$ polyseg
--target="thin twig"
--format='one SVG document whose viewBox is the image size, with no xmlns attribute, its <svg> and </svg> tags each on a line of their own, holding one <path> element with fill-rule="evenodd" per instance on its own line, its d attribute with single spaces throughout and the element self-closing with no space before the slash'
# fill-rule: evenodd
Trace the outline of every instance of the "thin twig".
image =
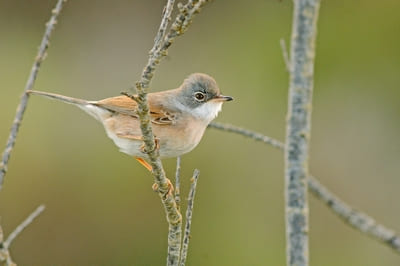
<svg viewBox="0 0 400 266">
<path fill-rule="evenodd" d="M 311 114 L 315 50 L 316 26 L 319 8 L 319 0 L 296 0 L 294 6 L 291 46 L 290 77 L 288 115 L 286 130 L 285 165 L 285 188 L 286 238 L 287 266 L 309 266 L 308 235 L 309 228 L 308 221 L 308 200 L 307 185 L 308 169 L 309 149 L 311 126 Z"/>
<path fill-rule="evenodd" d="M 31 224 L 36 217 L 42 213 L 45 208 L 44 205 L 40 205 L 37 209 L 32 212 L 19 226 L 17 226 L 15 230 L 8 236 L 7 240 L 3 241 L 3 232 L 1 228 L 0 229 L 0 265 L 11 266 L 16 266 L 11 257 L 9 250 L 10 246 L 13 241 L 25 228 Z"/>
<path fill-rule="evenodd" d="M 282 52 L 284 62 L 286 70 L 290 73 L 291 72 L 291 68 L 290 63 L 289 56 L 285 40 L 282 37 L 280 40 L 280 44 Z"/>
<path fill-rule="evenodd" d="M 180 261 L 180 266 L 184 266 L 186 262 L 187 255 L 190 237 L 191 223 L 193 211 L 193 207 L 196 189 L 197 183 L 198 178 L 200 173 L 199 170 L 195 169 L 191 180 L 192 182 L 189 193 L 187 210 L 186 211 L 186 221 L 185 226 L 184 235 L 181 252 Z"/>
<path fill-rule="evenodd" d="M 46 56 L 46 51 L 49 45 L 49 39 L 56 23 L 57 23 L 57 18 L 60 13 L 62 9 L 64 0 L 58 0 L 56 7 L 52 11 L 52 15 L 49 21 L 46 25 L 46 29 L 39 47 L 37 55 L 34 62 L 29 76 L 22 96 L 19 104 L 17 108 L 16 115 L 14 119 L 6 146 L 2 156 L 2 160 L 0 164 L 0 188 L 1 190 L 4 181 L 4 177 L 7 171 L 7 168 L 11 153 L 15 144 L 19 128 L 21 124 L 23 117 L 25 111 L 28 103 L 29 95 L 27 91 L 32 89 L 34 85 L 38 72 L 42 63 Z"/>
<path fill-rule="evenodd" d="M 284 145 L 283 143 L 279 141 L 264 135 L 242 128 L 228 124 L 215 122 L 211 122 L 207 127 L 219 129 L 221 130 L 240 134 L 245 136 L 268 144 L 274 147 L 282 150 L 284 149 Z"/>
<path fill-rule="evenodd" d="M 190 0 L 183 6 L 179 6 L 179 12 L 167 35 L 165 34 L 171 15 L 174 3 L 174 0 L 168 0 L 167 4 L 164 10 L 162 20 L 153 47 L 150 51 L 150 55 L 147 64 L 144 68 L 140 79 L 136 84 L 137 97 L 131 96 L 138 104 L 138 115 L 140 119 L 140 126 L 147 155 L 153 170 L 153 175 L 158 188 L 158 193 L 162 201 L 166 213 L 169 226 L 168 243 L 168 250 L 167 265 L 177 265 L 179 260 L 181 241 L 181 230 L 182 216 L 177 207 L 173 193 L 171 193 L 170 181 L 166 177 L 155 141 L 151 126 L 148 102 L 147 101 L 147 91 L 156 68 L 160 62 L 161 59 L 167 55 L 167 51 L 170 46 L 176 37 L 181 35 L 186 31 L 194 16 L 209 1 L 205 0 Z"/>
<path fill-rule="evenodd" d="M 56 6 L 52 11 L 52 16 L 46 25 L 46 29 L 44 34 L 32 67 L 29 75 L 19 104 L 16 113 L 4 151 L 2 155 L 2 160 L 0 163 L 0 191 L 4 182 L 4 178 L 8 169 L 8 164 L 13 148 L 15 144 L 20 125 L 21 125 L 24 113 L 27 107 L 29 96 L 27 91 L 32 89 L 38 74 L 41 64 L 45 58 L 47 49 L 49 45 L 49 40 L 54 27 L 57 22 L 57 18 L 62 10 L 64 0 L 58 0 Z M 12 242 L 23 230 L 25 228 L 42 212 L 44 207 L 41 205 L 20 225 L 10 234 L 6 241 L 3 241 L 3 231 L 0 225 L 0 265 L 15 266 L 16 264 L 12 261 L 10 253 L 8 248 Z"/>
<path fill-rule="evenodd" d="M 327 206 L 332 211 L 341 219 L 350 225 L 355 229 L 367 235 L 373 239 L 380 241 L 384 244 L 389 246 L 397 252 L 400 253 L 400 238 L 394 230 L 390 229 L 383 225 L 378 223 L 370 216 L 353 208 L 347 204 L 321 184 L 315 177 L 309 176 L 307 180 L 309 191 L 313 193 L 316 197 L 324 202 Z M 239 127 L 226 124 L 212 122 L 209 126 L 211 128 L 215 128 L 224 131 L 235 133 L 262 142 L 280 150 L 284 150 L 284 144 L 276 140 L 262 134 Z"/>
<path fill-rule="evenodd" d="M 181 203 L 180 194 L 180 180 L 181 162 L 181 158 L 179 155 L 177 158 L 176 168 L 175 183 L 175 201 L 178 209 L 180 212 L 180 201 Z"/>
<path fill-rule="evenodd" d="M 373 218 L 365 214 L 354 209 L 350 206 L 344 202 L 331 192 L 322 186 L 319 181 L 312 177 L 310 177 L 308 181 L 309 189 L 313 192 L 315 196 L 321 200 L 333 210 L 336 215 L 337 215 L 354 228 L 355 228 L 375 239 L 379 240 L 383 243 L 388 245 L 396 251 L 400 253 L 400 238 L 393 230 L 389 229 L 382 225 L 377 223 Z"/>
<path fill-rule="evenodd" d="M 155 51 L 159 50 L 159 49 L 166 34 L 168 25 L 171 20 L 171 15 L 173 8 L 175 0 L 171 0 L 173 1 L 167 1 L 167 3 L 163 10 L 162 18 L 160 26 L 154 41 L 154 45 L 151 51 L 150 50 L 150 55 L 153 55 Z"/>
<path fill-rule="evenodd" d="M 20 225 L 15 228 L 15 229 L 8 237 L 3 243 L 4 248 L 8 249 L 15 238 L 28 226 L 44 211 L 45 207 L 44 205 L 40 205 L 37 209 L 32 212 Z"/>
</svg>

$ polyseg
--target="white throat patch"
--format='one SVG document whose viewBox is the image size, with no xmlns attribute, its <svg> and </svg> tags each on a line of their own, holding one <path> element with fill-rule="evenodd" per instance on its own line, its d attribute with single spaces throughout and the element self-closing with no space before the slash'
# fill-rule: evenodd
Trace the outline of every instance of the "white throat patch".
<svg viewBox="0 0 400 266">
<path fill-rule="evenodd" d="M 216 118 L 222 107 L 222 102 L 209 101 L 196 108 L 192 110 L 192 115 L 208 122 L 210 122 L 215 118 Z"/>
</svg>

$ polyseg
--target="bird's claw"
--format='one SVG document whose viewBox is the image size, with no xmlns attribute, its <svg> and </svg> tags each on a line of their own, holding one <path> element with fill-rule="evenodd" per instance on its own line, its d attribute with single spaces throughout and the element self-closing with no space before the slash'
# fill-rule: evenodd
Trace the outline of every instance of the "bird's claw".
<svg viewBox="0 0 400 266">
<path fill-rule="evenodd" d="M 168 189 L 165 195 L 172 195 L 172 194 L 174 190 L 174 188 L 172 183 L 167 177 L 167 185 Z M 159 185 L 156 183 L 155 182 L 152 186 L 153 191 L 158 192 L 159 190 Z"/>
</svg>

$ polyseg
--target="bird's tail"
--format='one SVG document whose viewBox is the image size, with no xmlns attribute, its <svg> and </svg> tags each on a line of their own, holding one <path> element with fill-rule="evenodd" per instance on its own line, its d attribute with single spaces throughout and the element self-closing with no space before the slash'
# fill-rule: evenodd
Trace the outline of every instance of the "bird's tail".
<svg viewBox="0 0 400 266">
<path fill-rule="evenodd" d="M 89 104 L 90 102 L 81 99 L 75 98 L 70 97 L 52 93 L 43 92 L 41 91 L 29 90 L 28 93 L 30 94 L 34 94 L 57 100 L 62 101 L 67 103 L 76 105 L 80 106 Z"/>
<path fill-rule="evenodd" d="M 86 112 L 96 119 L 100 121 L 101 121 L 106 117 L 110 115 L 109 111 L 103 108 L 101 108 L 93 104 L 97 101 L 88 101 L 81 99 L 65 96 L 57 94 L 38 91 L 33 90 L 29 90 L 28 93 L 30 94 L 34 94 L 61 101 L 70 104 L 72 104 L 78 107 Z"/>
</svg>

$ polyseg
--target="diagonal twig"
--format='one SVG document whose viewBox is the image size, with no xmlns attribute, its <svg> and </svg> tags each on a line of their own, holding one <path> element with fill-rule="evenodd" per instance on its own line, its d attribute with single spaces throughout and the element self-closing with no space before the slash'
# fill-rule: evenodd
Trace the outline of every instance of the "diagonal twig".
<svg viewBox="0 0 400 266">
<path fill-rule="evenodd" d="M 8 237 L 3 243 L 3 247 L 7 249 L 8 249 L 15 238 L 28 226 L 45 210 L 45 206 L 43 205 L 41 205 L 35 209 L 20 225 L 15 228 L 15 229 Z"/>
<path fill-rule="evenodd" d="M 58 1 L 55 7 L 52 11 L 52 15 L 49 21 L 47 22 L 45 32 L 41 41 L 39 48 L 29 75 L 19 104 L 16 113 L 5 148 L 2 155 L 2 159 L 0 163 L 0 191 L 4 182 L 4 178 L 7 172 L 7 168 L 11 153 L 15 144 L 18 132 L 28 103 L 29 95 L 27 91 L 32 89 L 38 74 L 41 64 L 45 58 L 47 49 L 49 45 L 49 40 L 63 6 L 63 3 L 67 0 L 58 0 Z M 41 205 L 20 225 L 10 234 L 6 241 L 3 241 L 3 232 L 0 225 L 0 263 L 9 266 L 14 266 L 16 265 L 12 260 L 8 249 L 13 240 L 44 210 L 44 206 Z"/>
<path fill-rule="evenodd" d="M 50 19 L 46 25 L 46 29 L 39 47 L 37 56 L 36 57 L 22 95 L 20 102 L 17 108 L 16 115 L 14 119 L 6 146 L 2 156 L 2 160 L 0 164 L 0 188 L 1 190 L 4 181 L 4 177 L 7 171 L 7 167 L 10 157 L 12 151 L 15 144 L 19 128 L 21 124 L 23 117 L 25 111 L 28 103 L 29 95 L 27 91 L 32 89 L 39 71 L 41 64 L 45 58 L 47 49 L 49 45 L 49 39 L 56 23 L 57 23 L 57 18 L 60 13 L 62 9 L 64 0 L 58 0 L 56 7 L 52 11 L 52 15 Z"/>
<path fill-rule="evenodd" d="M 400 237 L 395 231 L 377 222 L 370 216 L 362 212 L 355 209 L 347 204 L 321 184 L 316 178 L 310 175 L 307 180 L 309 191 L 313 193 L 316 197 L 324 202 L 329 208 L 332 211 L 341 219 L 350 225 L 355 229 L 367 235 L 373 239 L 381 241 L 384 244 L 390 247 L 397 252 L 400 253 Z M 280 150 L 284 150 L 284 145 L 283 143 L 262 134 L 239 127 L 227 124 L 212 122 L 209 127 L 241 135 L 262 142 Z"/>
<path fill-rule="evenodd" d="M 187 210 L 186 211 L 186 220 L 184 234 L 181 252 L 180 261 L 180 266 L 184 266 L 186 262 L 187 255 L 190 237 L 191 223 L 193 211 L 193 207 L 196 189 L 197 183 L 198 178 L 200 173 L 199 170 L 195 169 L 191 180 L 192 182 L 189 193 Z"/>
<path fill-rule="evenodd" d="M 3 239 L 3 233 L 1 227 L 0 230 L 0 265 L 13 266 L 17 265 L 13 262 L 9 250 L 11 244 L 16 237 L 28 226 L 33 222 L 33 220 L 43 212 L 45 208 L 44 205 L 41 205 L 36 209 L 18 226 L 14 229 L 14 230 L 8 237 L 4 242 Z"/>
</svg>

